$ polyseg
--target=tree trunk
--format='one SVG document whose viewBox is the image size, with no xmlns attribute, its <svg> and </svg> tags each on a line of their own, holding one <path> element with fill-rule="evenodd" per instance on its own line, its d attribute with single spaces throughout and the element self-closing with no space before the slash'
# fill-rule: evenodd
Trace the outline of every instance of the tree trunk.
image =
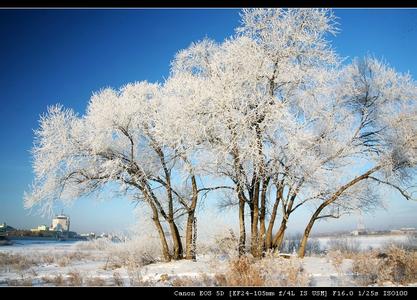
<svg viewBox="0 0 417 300">
<path fill-rule="evenodd" d="M 167 243 L 165 234 L 159 219 L 158 212 L 156 207 L 153 203 L 149 201 L 148 203 L 150 204 L 152 211 L 153 214 L 152 219 L 155 225 L 159 235 L 162 248 L 162 253 L 165 261 L 169 261 L 171 260 L 171 256 L 169 252 L 169 248 Z"/>
<path fill-rule="evenodd" d="M 166 192 L 168 200 L 168 219 L 167 219 L 170 229 L 172 237 L 173 243 L 173 258 L 177 260 L 183 258 L 183 249 L 180 235 L 178 229 L 177 225 L 176 225 L 174 220 L 173 203 L 173 198 L 171 186 L 171 175 L 170 171 L 166 165 L 165 156 L 161 148 L 155 145 L 154 151 L 158 154 L 162 166 L 164 171 L 166 184 L 165 185 Z"/>
<path fill-rule="evenodd" d="M 298 255 L 300 258 L 304 258 L 309 235 L 316 219 L 315 214 L 314 214 L 312 218 L 310 220 L 304 232 L 300 245 L 298 253 Z"/>
<path fill-rule="evenodd" d="M 272 234 L 275 221 L 276 217 L 277 211 L 278 206 L 282 197 L 282 187 L 280 186 L 281 187 L 277 187 L 276 197 L 274 205 L 272 210 L 271 215 L 269 222 L 267 231 L 266 236 L 265 246 L 266 250 L 268 250 L 272 248 Z"/>
<path fill-rule="evenodd" d="M 259 249 L 258 243 L 259 243 L 258 231 L 259 213 L 259 190 L 260 184 L 259 179 L 256 179 L 255 182 L 254 190 L 252 199 L 253 215 L 251 227 L 251 252 L 254 257 L 259 257 L 258 249 Z"/>
<path fill-rule="evenodd" d="M 308 238 L 315 221 L 320 218 L 320 214 L 322 210 L 332 203 L 337 200 L 342 193 L 349 188 L 359 182 L 369 177 L 373 173 L 381 169 L 381 166 L 376 166 L 363 174 L 354 178 L 346 184 L 341 187 L 329 198 L 320 205 L 315 212 L 311 218 L 305 230 L 299 247 L 298 256 L 302 259 L 305 255 Z"/>
<path fill-rule="evenodd" d="M 287 228 L 286 224 L 287 224 L 288 215 L 284 215 L 282 219 L 280 227 L 278 231 L 274 237 L 273 243 L 273 247 L 274 249 L 279 251 L 281 248 L 283 241 L 285 233 L 286 228 Z"/>
<path fill-rule="evenodd" d="M 239 238 L 239 243 L 238 248 L 239 256 L 244 255 L 246 246 L 246 239 L 245 220 L 245 212 L 244 214 L 245 202 L 243 196 L 239 190 L 238 194 L 239 202 L 239 225 L 240 229 Z"/>
<path fill-rule="evenodd" d="M 266 195 L 269 182 L 269 178 L 267 178 L 263 181 L 262 188 L 260 205 L 260 213 L 259 217 L 260 227 L 259 236 L 258 251 L 262 256 L 265 251 L 266 233 L 265 217 L 266 211 Z"/>
<path fill-rule="evenodd" d="M 282 244 L 287 226 L 288 219 L 290 215 L 292 212 L 292 207 L 297 196 L 300 186 L 301 188 L 301 183 L 299 185 L 291 196 L 287 206 L 285 207 L 284 205 L 284 212 L 281 224 L 279 229 L 277 233 L 274 238 L 273 245 L 274 249 L 279 251 L 282 245 Z"/>
<path fill-rule="evenodd" d="M 173 243 L 173 259 L 177 260 L 183 258 L 183 249 L 181 240 L 177 225 L 175 223 L 173 220 L 170 220 L 168 221 L 172 237 Z"/>
</svg>

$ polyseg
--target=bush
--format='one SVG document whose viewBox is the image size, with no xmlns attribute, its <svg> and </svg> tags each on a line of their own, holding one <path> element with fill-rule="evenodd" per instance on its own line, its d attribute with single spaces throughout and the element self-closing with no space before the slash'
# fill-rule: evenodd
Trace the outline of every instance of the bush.
<svg viewBox="0 0 417 300">
<path fill-rule="evenodd" d="M 0 253 L 0 270 L 4 271 L 17 270 L 22 271 L 38 265 L 38 262 L 32 258 L 29 258 L 18 254 Z"/>
<path fill-rule="evenodd" d="M 113 281 L 115 286 L 123 286 L 123 280 L 118 272 L 114 272 L 113 275 Z"/>
<path fill-rule="evenodd" d="M 214 279 L 215 285 L 236 286 L 308 286 L 309 282 L 309 278 L 303 271 L 301 260 L 295 257 L 288 259 L 271 255 L 267 255 L 264 259 L 256 260 L 250 256 L 244 256 L 230 261 L 228 271 L 224 274 L 216 274 Z"/>
<path fill-rule="evenodd" d="M 238 245 L 239 241 L 232 229 L 216 233 L 210 242 L 201 242 L 199 247 L 200 253 L 204 253 L 215 254 L 213 255 L 220 258 L 231 259 L 238 257 Z"/>
<path fill-rule="evenodd" d="M 32 286 L 33 284 L 33 279 L 31 278 L 21 278 L 23 279 L 18 279 L 6 280 L 7 285 L 10 286 Z"/>
<path fill-rule="evenodd" d="M 354 257 L 352 270 L 356 274 L 355 279 L 360 285 L 383 284 L 386 282 L 391 282 L 397 284 L 402 284 L 413 283 L 417 281 L 417 251 L 408 251 L 391 245 L 385 252 L 378 252 L 374 251 L 358 254 Z"/>
<path fill-rule="evenodd" d="M 135 238 L 137 239 L 131 239 L 124 242 L 116 243 L 109 242 L 106 247 L 105 252 L 108 256 L 106 263 L 104 267 L 105 270 L 109 269 L 112 270 L 124 267 L 136 269 L 149 264 L 156 262 L 160 259 L 160 248 L 157 239 L 149 239 L 145 244 L 142 239 Z"/>
<path fill-rule="evenodd" d="M 99 277 L 90 277 L 85 280 L 87 286 L 102 286 L 106 285 L 106 284 L 105 280 Z"/>
<path fill-rule="evenodd" d="M 46 276 L 42 277 L 42 281 L 45 283 L 48 283 L 53 285 L 54 286 L 62 286 L 66 285 L 65 281 L 62 275 L 60 274 L 59 274 L 55 276 Z"/>
<path fill-rule="evenodd" d="M 227 285 L 234 286 L 261 286 L 265 285 L 265 281 L 261 276 L 259 268 L 253 263 L 253 259 L 248 256 L 243 256 L 239 258 L 232 260 L 229 264 L 229 269 L 225 276 L 226 281 Z"/>
<path fill-rule="evenodd" d="M 68 273 L 68 277 L 67 281 L 69 285 L 74 286 L 82 286 L 83 282 L 83 279 L 81 275 L 78 271 L 72 271 Z"/>
</svg>

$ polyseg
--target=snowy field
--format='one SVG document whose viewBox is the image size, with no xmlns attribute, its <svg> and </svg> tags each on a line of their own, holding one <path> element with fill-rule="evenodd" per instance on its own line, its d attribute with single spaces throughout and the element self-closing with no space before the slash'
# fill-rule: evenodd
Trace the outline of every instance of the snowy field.
<svg viewBox="0 0 417 300">
<path fill-rule="evenodd" d="M 409 239 L 409 235 L 404 234 L 400 235 L 378 235 L 356 236 L 345 236 L 340 239 L 345 239 L 352 244 L 354 244 L 361 250 L 365 250 L 380 249 L 390 244 L 406 243 Z M 320 244 L 320 248 L 327 249 L 331 248 L 331 240 L 335 241 L 335 237 L 321 237 L 316 239 Z"/>
<path fill-rule="evenodd" d="M 98 240 L 93 242 L 83 242 L 18 241 L 13 246 L 0 246 L 0 286 L 19 285 L 44 285 L 48 286 L 73 285 L 100 286 L 104 285 L 129 286 L 135 285 L 156 286 L 177 286 L 214 285 L 222 280 L 224 285 L 223 273 L 227 275 L 230 257 L 226 254 L 210 253 L 198 256 L 196 261 L 186 261 L 156 262 L 150 253 L 156 251 L 151 247 L 138 246 L 138 242 L 122 243 L 114 243 Z M 270 257 L 260 264 L 268 265 L 266 285 L 336 286 L 357 286 L 352 269 L 352 259 L 346 258 L 337 261 L 330 255 L 317 254 L 300 259 L 294 257 L 287 259 L 280 257 Z M 377 248 L 384 247 L 391 242 L 405 242 L 408 236 L 359 236 L 361 237 L 349 237 L 359 242 L 361 249 Z M 329 245 L 330 238 L 319 238 L 320 243 L 324 248 Z M 278 270 L 288 270 L 283 278 Z M 292 278 L 289 282 L 285 277 Z M 387 281 L 387 285 L 393 284 Z"/>
</svg>

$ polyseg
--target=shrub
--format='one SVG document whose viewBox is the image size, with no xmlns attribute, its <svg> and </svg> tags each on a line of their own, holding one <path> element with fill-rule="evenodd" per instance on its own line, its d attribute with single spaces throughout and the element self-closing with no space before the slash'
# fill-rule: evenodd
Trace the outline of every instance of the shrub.
<svg viewBox="0 0 417 300">
<path fill-rule="evenodd" d="M 6 282 L 8 286 L 32 286 L 33 284 L 33 279 L 28 277 L 29 278 L 16 279 L 6 280 Z"/>
<path fill-rule="evenodd" d="M 29 258 L 18 254 L 0 253 L 0 270 L 5 271 L 16 270 L 23 271 L 21 270 L 26 270 L 32 267 L 33 266 L 37 266 L 38 262 L 32 258 Z"/>
<path fill-rule="evenodd" d="M 66 285 L 63 276 L 60 274 L 59 274 L 55 276 L 46 276 L 42 277 L 42 281 L 45 283 L 48 283 L 53 285 L 54 286 L 62 286 Z"/>
<path fill-rule="evenodd" d="M 123 286 L 123 280 L 118 272 L 114 272 L 113 275 L 113 279 L 115 286 Z"/>
<path fill-rule="evenodd" d="M 106 285 L 106 284 L 105 280 L 99 277 L 90 277 L 85 280 L 86 285 L 89 286 L 102 286 Z"/>
<path fill-rule="evenodd" d="M 402 284 L 413 283 L 417 281 L 417 252 L 404 250 L 395 246 L 391 246 L 384 253 L 373 251 L 356 255 L 353 260 L 353 271 L 356 275 L 356 281 L 361 285 L 368 285 L 375 284 L 379 285 L 385 282 L 392 282 L 396 284 Z"/>
<path fill-rule="evenodd" d="M 210 244 L 205 243 L 207 244 L 199 249 L 205 248 L 206 252 L 213 254 L 217 257 L 229 259 L 235 259 L 238 255 L 238 239 L 232 229 L 218 233 L 214 237 Z"/>
<path fill-rule="evenodd" d="M 239 258 L 230 261 L 229 266 L 229 271 L 225 274 L 228 285 L 233 286 L 263 286 L 265 282 L 261 275 L 259 270 L 255 264 L 252 258 L 248 256 L 243 256 Z"/>
<path fill-rule="evenodd" d="M 308 286 L 310 281 L 302 266 L 302 262 L 299 258 L 295 257 L 286 258 L 280 257 L 276 257 L 270 254 L 258 262 L 261 267 L 261 273 L 265 281 L 266 285 L 271 286 Z"/>
<path fill-rule="evenodd" d="M 135 239 L 131 239 L 121 243 L 113 243 L 108 246 L 106 250 L 108 257 L 106 264 L 104 267 L 105 270 L 109 269 L 114 270 L 122 267 L 126 267 L 129 269 L 136 269 L 141 267 L 158 261 L 158 256 L 160 253 L 159 245 L 156 240 L 151 239 L 144 243 L 143 240 Z"/>
<path fill-rule="evenodd" d="M 271 255 L 267 255 L 264 259 L 256 260 L 250 256 L 244 256 L 230 261 L 228 271 L 224 274 L 216 274 L 214 281 L 214 285 L 239 286 L 308 286 L 309 282 L 309 278 L 303 271 L 301 260 L 295 257 L 288 259 Z"/>
<path fill-rule="evenodd" d="M 82 286 L 83 282 L 83 279 L 81 275 L 78 271 L 72 271 L 68 273 L 68 277 L 67 281 L 69 285 L 74 286 Z"/>
</svg>

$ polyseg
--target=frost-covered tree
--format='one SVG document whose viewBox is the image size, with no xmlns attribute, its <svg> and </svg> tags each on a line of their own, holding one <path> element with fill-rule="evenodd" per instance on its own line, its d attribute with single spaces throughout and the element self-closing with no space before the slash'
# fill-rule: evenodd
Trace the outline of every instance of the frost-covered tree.
<svg viewBox="0 0 417 300">
<path fill-rule="evenodd" d="M 347 139 L 337 153 L 342 159 L 349 158 L 344 169 L 350 168 L 349 177 L 339 175 L 339 183 L 330 185 L 325 194 L 321 193 L 320 202 L 308 223 L 304 233 L 298 255 L 303 258 L 308 237 L 316 220 L 328 217 L 338 217 L 340 212 L 334 213 L 334 207 L 345 209 L 351 209 L 368 203 L 365 199 L 370 199 L 365 195 L 382 184 L 394 189 L 404 198 L 408 200 L 413 199 L 413 186 L 411 185 L 417 164 L 417 86 L 408 74 L 401 74 L 386 65 L 372 58 L 368 58 L 362 61 L 357 60 L 345 68 L 340 84 L 336 89 L 337 93 L 334 97 L 340 99 L 339 110 L 346 109 L 353 119 L 350 123 L 352 128 Z M 358 199 L 363 201 L 354 203 Z"/>
<path fill-rule="evenodd" d="M 41 118 L 40 127 L 35 133 L 35 144 L 33 148 L 35 179 L 32 189 L 25 197 L 26 206 L 30 207 L 36 204 L 42 204 L 44 208 L 51 208 L 54 200 L 72 201 L 81 196 L 102 191 L 104 187 L 116 183 L 126 194 L 130 194 L 136 201 L 143 201 L 149 205 L 152 213 L 152 219 L 160 236 L 163 255 L 166 260 L 183 258 L 183 247 L 176 219 L 181 210 L 181 203 L 189 210 L 194 211 L 197 200 L 193 198 L 190 204 L 185 203 L 183 198 L 179 198 L 183 187 L 180 182 L 177 186 L 172 174 L 180 156 L 185 157 L 184 153 L 166 143 L 164 139 L 169 133 L 163 131 L 171 129 L 162 123 L 167 121 L 162 117 L 163 90 L 160 85 L 142 82 L 127 85 L 119 91 L 105 89 L 93 95 L 84 116 L 78 117 L 73 111 L 57 106 L 50 107 L 47 114 Z M 162 221 L 168 224 L 174 252 L 170 253 L 165 230 Z M 191 255 L 187 238 L 187 255 Z M 187 234 L 194 229 L 187 226 Z M 198 187 L 193 180 L 193 188 Z"/>
<path fill-rule="evenodd" d="M 199 91 L 199 97 L 192 99 L 201 103 L 188 105 L 197 111 L 193 115 L 193 119 L 200 119 L 199 128 L 200 139 L 206 140 L 213 155 L 214 170 L 234 182 L 239 205 L 240 235 L 240 250 L 242 254 L 245 243 L 245 204 L 250 208 L 251 254 L 258 255 L 265 249 L 265 243 L 271 245 L 274 216 L 266 230 L 267 198 L 267 190 L 272 183 L 279 185 L 279 165 L 275 156 L 277 147 L 275 138 L 269 139 L 285 122 L 291 109 L 297 105 L 295 94 L 301 90 L 300 86 L 319 89 L 326 79 L 320 70 L 337 61 L 336 57 L 323 36 L 329 32 L 333 32 L 333 17 L 328 10 L 255 10 L 243 10 L 242 19 L 242 27 L 238 28 L 235 36 L 221 44 L 206 40 L 192 45 L 178 54 L 173 64 L 173 76 L 191 77 L 202 86 Z M 276 214 L 277 205 L 274 205 L 272 216 Z M 276 190 L 277 195 L 281 194 L 280 186 Z M 276 197 L 277 204 L 281 197 Z"/>
<path fill-rule="evenodd" d="M 392 121 L 398 119 L 398 113 L 415 111 L 416 86 L 408 76 L 401 75 L 374 59 L 369 59 L 344 66 L 332 49 L 326 35 L 336 32 L 332 11 L 317 9 L 250 9 L 242 12 L 242 26 L 237 29 L 237 34 L 220 44 L 207 40 L 197 43 L 178 53 L 173 63 L 173 77 L 186 78 L 189 89 L 197 88 L 184 106 L 193 112 L 188 113 L 196 133 L 194 138 L 205 142 L 212 158 L 207 167 L 215 174 L 229 179 L 235 185 L 237 204 L 239 208 L 240 240 L 240 254 L 245 250 L 245 205 L 250 209 L 251 253 L 258 257 L 264 250 L 280 248 L 290 215 L 299 207 L 309 204 L 318 207 L 307 227 L 300 252 L 300 256 L 315 220 L 336 215 L 331 212 L 345 213 L 359 208 L 364 209 L 375 205 L 377 200 L 362 196 L 371 187 L 362 181 L 362 175 L 372 170 L 366 177 L 382 169 L 390 159 L 393 143 L 387 143 L 383 136 L 389 133 L 391 141 L 399 139 L 397 126 L 403 126 L 410 135 L 415 122 L 410 113 L 401 125 Z M 280 228 L 272 235 L 279 207 L 282 208 Z M 360 179 L 356 179 L 346 186 L 347 174 L 354 175 L 356 170 Z M 407 140 L 411 144 L 404 148 L 409 157 L 415 151 L 412 140 Z M 375 179 L 379 184 L 384 182 L 404 192 L 400 187 L 384 180 Z M 362 174 L 363 166 L 372 166 Z M 276 197 L 270 197 L 272 191 Z"/>
</svg>

